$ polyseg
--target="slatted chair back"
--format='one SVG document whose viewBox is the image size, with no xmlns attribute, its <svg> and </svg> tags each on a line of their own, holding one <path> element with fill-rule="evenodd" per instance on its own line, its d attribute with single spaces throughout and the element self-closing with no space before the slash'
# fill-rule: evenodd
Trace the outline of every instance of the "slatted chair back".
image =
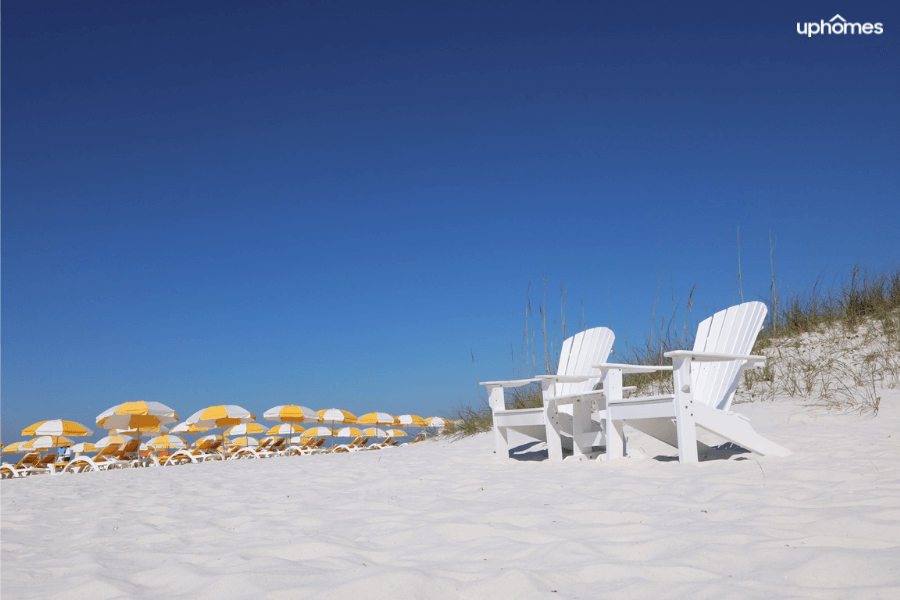
<svg viewBox="0 0 900 600">
<path fill-rule="evenodd" d="M 57 453 L 49 453 L 45 455 L 33 465 L 37 468 L 42 468 L 52 464 L 56 462 L 58 455 Z"/>
<path fill-rule="evenodd" d="M 116 457 L 117 459 L 127 460 L 132 458 L 139 453 L 141 440 L 137 438 L 128 441 L 122 448 Z"/>
<path fill-rule="evenodd" d="M 36 465 L 40 460 L 41 453 L 37 452 L 33 452 L 27 454 L 21 459 L 17 462 L 15 466 L 16 468 L 27 467 L 31 467 Z"/>
<path fill-rule="evenodd" d="M 767 312 L 766 306 L 762 302 L 754 301 L 741 304 L 716 313 L 700 323 L 693 350 L 699 352 L 711 352 L 744 355 L 750 354 L 763 325 Z M 729 410 L 738 384 L 743 365 L 742 361 L 727 361 L 701 362 L 697 361 L 692 366 L 691 378 L 694 401 L 722 410 Z"/>
<path fill-rule="evenodd" d="M 557 375 L 569 375 L 576 376 L 593 374 L 597 371 L 591 367 L 595 364 L 605 362 L 611 352 L 615 337 L 610 329 L 603 327 L 598 327 L 586 330 L 566 339 L 563 343 L 561 349 Z M 599 376 L 580 383 L 558 383 L 554 386 L 553 393 L 547 395 L 551 398 L 589 392 L 602 380 Z"/>
<path fill-rule="evenodd" d="M 113 457 L 117 454 L 121 445 L 118 443 L 111 443 L 101 449 L 93 458 L 95 460 L 99 458 L 102 459 Z"/>
</svg>

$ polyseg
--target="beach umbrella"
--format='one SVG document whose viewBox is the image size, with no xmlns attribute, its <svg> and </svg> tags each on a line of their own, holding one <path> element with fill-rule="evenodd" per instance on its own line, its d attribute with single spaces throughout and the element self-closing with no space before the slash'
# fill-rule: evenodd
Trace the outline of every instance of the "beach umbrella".
<svg viewBox="0 0 900 600">
<path fill-rule="evenodd" d="M 308 423 L 317 423 L 321 422 L 317 413 L 311 409 L 303 406 L 295 405 L 281 405 L 268 409 L 263 416 L 264 420 L 285 422 Z"/>
<path fill-rule="evenodd" d="M 22 435 L 35 436 L 89 436 L 93 435 L 93 431 L 86 427 L 76 422 L 57 419 L 53 420 L 43 421 L 33 424 L 22 431 Z"/>
<path fill-rule="evenodd" d="M 222 428 L 248 422 L 255 421 L 256 417 L 251 413 L 242 407 L 235 405 L 218 405 L 211 406 L 196 412 L 192 416 L 185 420 L 185 424 L 192 424 L 203 427 L 218 428 Z"/>
<path fill-rule="evenodd" d="M 105 429 L 134 430 L 138 436 L 144 431 L 159 431 L 159 426 L 176 422 L 179 417 L 173 409 L 159 402 L 137 401 L 133 402 L 127 402 L 111 407 L 96 417 L 97 425 Z"/>
<path fill-rule="evenodd" d="M 363 435 L 363 433 L 360 429 L 353 427 L 344 427 L 335 432 L 334 435 L 336 437 L 358 437 Z"/>
<path fill-rule="evenodd" d="M 332 437 L 333 433 L 332 429 L 322 426 L 317 426 L 315 427 L 311 427 L 305 430 L 301 436 L 301 440 L 302 438 L 309 439 L 320 437 Z"/>
<path fill-rule="evenodd" d="M 250 436 L 244 436 L 232 439 L 231 438 L 230 442 L 233 446 L 248 447 L 255 447 L 259 445 L 259 441 L 257 439 Z"/>
<path fill-rule="evenodd" d="M 351 412 L 340 409 L 332 408 L 317 411 L 317 414 L 322 422 L 331 422 L 332 428 L 337 423 L 352 425 L 358 424 L 358 418 Z M 332 448 L 334 444 L 334 440 L 332 440 Z"/>
<path fill-rule="evenodd" d="M 111 444 L 117 444 L 124 446 L 130 441 L 134 439 L 133 437 L 116 434 L 114 435 L 106 436 L 95 442 L 94 441 L 94 445 L 100 448 L 103 448 Z"/>
<path fill-rule="evenodd" d="M 289 438 L 288 444 L 292 446 L 293 440 L 293 435 L 303 433 L 305 428 L 294 423 L 285 422 L 272 427 L 267 432 L 268 435 L 273 436 L 288 436 Z"/>
<path fill-rule="evenodd" d="M 62 436 L 58 436 L 44 435 L 46 436 L 37 437 L 22 444 L 21 447 L 28 450 L 45 450 L 56 447 L 67 447 L 72 445 L 72 441 L 67 438 Z"/>
<path fill-rule="evenodd" d="M 384 438 L 390 435 L 384 430 L 380 428 L 366 428 L 363 433 L 367 436 L 378 438 Z"/>
<path fill-rule="evenodd" d="M 147 441 L 145 445 L 156 450 L 169 449 L 175 449 L 177 450 L 189 448 L 189 444 L 177 435 L 167 434 L 168 435 L 158 436 Z"/>
<path fill-rule="evenodd" d="M 201 427 L 194 424 L 190 424 L 183 422 L 172 427 L 169 431 L 169 433 L 177 434 L 181 434 L 190 433 L 195 434 L 204 432 L 210 429 L 209 427 Z"/>
<path fill-rule="evenodd" d="M 440 417 L 434 416 L 436 417 L 431 417 L 425 420 L 428 426 L 434 428 L 439 428 L 446 427 L 452 423 L 448 420 Z"/>
<path fill-rule="evenodd" d="M 114 435 L 118 434 L 125 435 L 139 435 L 143 432 L 156 433 L 165 434 L 171 432 L 165 425 L 158 425 L 156 426 L 150 426 L 141 428 L 140 430 L 136 429 L 120 429 L 114 428 L 109 430 L 109 435 Z"/>
<path fill-rule="evenodd" d="M 71 452 L 75 454 L 87 453 L 94 452 L 98 452 L 100 449 L 95 444 L 87 442 L 81 442 L 70 447 Z"/>
<path fill-rule="evenodd" d="M 5 446 L 2 450 L 2 453 L 15 453 L 26 452 L 26 449 L 22 448 L 22 445 L 26 443 L 26 441 L 18 441 Z"/>
<path fill-rule="evenodd" d="M 394 438 L 403 437 L 407 436 L 407 433 L 402 430 L 398 429 L 390 429 L 386 431 L 388 433 L 390 437 Z"/>
<path fill-rule="evenodd" d="M 236 436 L 251 434 L 258 434 L 263 433 L 267 430 L 262 425 L 255 423 L 244 423 L 228 428 L 224 433 L 229 436 L 232 435 L 238 435 Z"/>
<path fill-rule="evenodd" d="M 427 427 L 428 425 L 422 417 L 415 415 L 405 414 L 407 415 L 401 415 L 396 418 L 395 424 L 405 426 L 408 434 L 409 426 L 420 427 Z"/>
<path fill-rule="evenodd" d="M 371 412 L 373 413 L 368 413 L 358 418 L 359 424 L 376 425 L 391 425 L 395 423 L 395 416 L 382 412 Z"/>
<path fill-rule="evenodd" d="M 200 426 L 222 428 L 222 438 L 224 441 L 224 428 L 235 425 L 255 421 L 257 417 L 242 407 L 235 405 L 217 405 L 205 408 L 195 413 L 184 422 L 188 424 L 194 424 Z"/>
<path fill-rule="evenodd" d="M 199 427 L 195 424 L 189 424 L 182 422 L 172 427 L 169 433 L 178 434 L 184 434 L 189 433 L 193 434 L 195 443 L 197 438 L 197 434 L 207 431 L 209 427 Z"/>
</svg>

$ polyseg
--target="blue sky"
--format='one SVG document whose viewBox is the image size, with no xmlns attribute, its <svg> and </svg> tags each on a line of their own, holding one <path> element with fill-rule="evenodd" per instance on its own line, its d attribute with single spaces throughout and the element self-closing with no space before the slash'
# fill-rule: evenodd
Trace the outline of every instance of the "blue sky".
<svg viewBox="0 0 900 600">
<path fill-rule="evenodd" d="M 535 314 L 546 276 L 551 320 L 559 311 L 559 284 L 568 290 L 567 320 L 574 326 L 583 305 L 587 326 L 612 325 L 619 350 L 646 337 L 662 270 L 659 314 L 679 314 L 694 284 L 694 320 L 736 301 L 736 230 L 740 226 L 745 297 L 769 294 L 769 234 L 775 237 L 779 292 L 806 291 L 820 276 L 827 285 L 858 263 L 873 270 L 898 264 L 900 10 L 894 3 L 486 3 L 216 2 L 138 4 L 74 2 L 5 3 L 2 28 L 2 437 L 6 443 L 33 421 L 61 417 L 88 423 L 112 404 L 141 399 L 165 402 L 185 417 L 208 404 L 235 403 L 259 413 L 279 403 L 432 416 L 477 399 L 471 352 L 482 380 L 511 375 L 510 344 L 520 347 L 528 284 Z M 885 23 L 880 36 L 800 36 L 795 23 L 831 19 L 837 12 L 849 21 Z"/>
</svg>

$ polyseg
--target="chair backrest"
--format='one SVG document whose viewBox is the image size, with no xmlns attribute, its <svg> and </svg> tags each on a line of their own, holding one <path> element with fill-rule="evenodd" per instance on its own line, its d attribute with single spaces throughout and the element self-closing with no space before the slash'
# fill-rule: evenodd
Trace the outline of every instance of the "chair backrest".
<svg viewBox="0 0 900 600">
<path fill-rule="evenodd" d="M 128 441 L 119 453 L 119 458 L 131 458 L 127 455 L 135 454 L 139 452 L 141 443 L 140 439 L 133 439 Z"/>
<path fill-rule="evenodd" d="M 750 355 L 768 311 L 763 302 L 753 301 L 734 306 L 716 313 L 700 323 L 694 345 L 694 351 Z M 694 401 L 702 402 L 711 407 L 723 410 L 729 409 L 737 387 L 744 362 L 739 361 L 694 362 L 691 375 Z"/>
<path fill-rule="evenodd" d="M 55 462 L 57 458 L 57 453 L 49 453 L 44 455 L 40 460 L 36 462 L 34 466 L 38 467 L 42 467 L 51 464 Z"/>
<path fill-rule="evenodd" d="M 118 451 L 120 447 L 120 443 L 111 443 L 101 449 L 94 457 L 94 459 L 98 458 L 102 458 L 109 457 L 115 455 Z"/>
<path fill-rule="evenodd" d="M 33 452 L 25 455 L 16 465 L 16 467 L 28 466 L 32 466 L 36 464 L 39 460 L 41 456 L 39 452 Z"/>
<path fill-rule="evenodd" d="M 615 337 L 613 332 L 605 327 L 598 327 L 583 331 L 565 340 L 562 344 L 557 375 L 588 375 L 598 373 L 591 365 L 606 361 L 612 349 Z M 553 394 L 547 396 L 554 397 L 563 396 L 591 391 L 602 380 L 599 376 L 580 383 L 561 383 L 555 385 Z"/>
<path fill-rule="evenodd" d="M 32 466 L 41 459 L 41 452 L 30 452 L 22 457 L 20 461 L 16 463 L 16 467 L 30 467 Z"/>
</svg>

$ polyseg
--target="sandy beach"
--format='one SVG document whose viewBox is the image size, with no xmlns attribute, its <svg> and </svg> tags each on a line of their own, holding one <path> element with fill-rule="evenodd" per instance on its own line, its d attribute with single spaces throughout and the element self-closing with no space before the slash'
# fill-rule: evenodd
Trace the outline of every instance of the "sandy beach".
<svg viewBox="0 0 900 600">
<path fill-rule="evenodd" d="M 786 400 L 737 406 L 762 433 L 794 450 L 789 458 L 763 458 L 722 448 L 695 465 L 678 465 L 674 450 L 633 431 L 629 437 L 631 457 L 611 462 L 500 461 L 493 453 L 492 433 L 452 442 L 443 438 L 402 448 L 364 453 L 276 458 L 31 478 L 2 482 L 2 589 L 4 598 L 181 598 L 312 597 L 479 598 L 544 597 L 853 598 L 895 598 L 900 592 L 900 392 L 886 389 L 877 418 L 815 411 Z M 525 446 L 523 456 L 540 458 L 539 447 Z"/>
</svg>

